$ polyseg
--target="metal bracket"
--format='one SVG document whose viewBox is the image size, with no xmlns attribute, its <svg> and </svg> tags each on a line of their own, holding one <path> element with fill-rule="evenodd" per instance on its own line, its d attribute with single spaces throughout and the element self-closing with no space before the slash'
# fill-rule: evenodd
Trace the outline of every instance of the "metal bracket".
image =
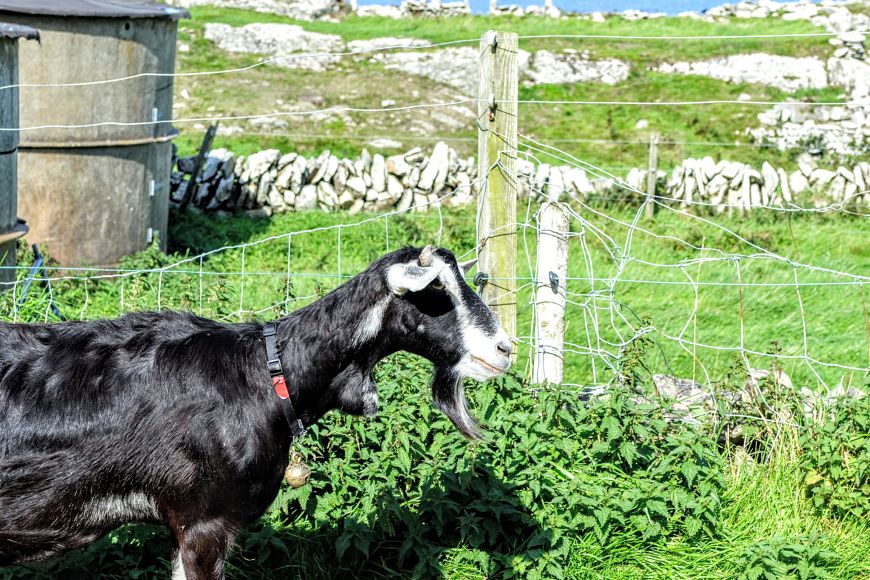
<svg viewBox="0 0 870 580">
<path fill-rule="evenodd" d="M 478 294 L 482 294 L 483 291 L 489 281 L 489 275 L 484 272 L 479 272 L 474 276 L 473 282 L 477 288 Z"/>
<path fill-rule="evenodd" d="M 554 294 L 558 294 L 559 282 L 559 275 L 554 272 L 550 270 L 549 275 L 550 288 Z"/>
<path fill-rule="evenodd" d="M 489 32 L 489 37 L 488 41 L 491 47 L 491 51 L 494 55 L 496 53 L 498 46 L 498 39 L 497 34 L 494 30 Z"/>
</svg>

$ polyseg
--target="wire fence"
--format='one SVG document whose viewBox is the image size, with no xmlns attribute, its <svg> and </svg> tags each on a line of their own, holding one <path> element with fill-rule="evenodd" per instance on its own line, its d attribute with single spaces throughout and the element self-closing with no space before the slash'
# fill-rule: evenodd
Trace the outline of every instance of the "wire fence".
<svg viewBox="0 0 870 580">
<path fill-rule="evenodd" d="M 722 379 L 735 364 L 748 368 L 785 367 L 796 385 L 825 388 L 861 382 L 870 369 L 870 326 L 865 295 L 870 273 L 853 263 L 826 263 L 823 255 L 802 261 L 770 248 L 763 237 L 751 236 L 724 217 L 705 214 L 705 202 L 652 197 L 632 187 L 605 168 L 580 159 L 558 147 L 567 143 L 611 143 L 605 139 L 570 135 L 544 142 L 520 133 L 517 154 L 536 164 L 558 162 L 611 181 L 619 192 L 595 203 L 571 193 L 564 206 L 568 217 L 568 275 L 559 287 L 566 301 L 566 327 L 563 351 L 566 385 L 603 385 L 619 374 L 627 351 L 642 342 L 651 342 L 649 371 L 687 378 L 707 387 Z M 374 256 L 412 242 L 451 245 L 461 259 L 478 253 L 478 236 L 467 214 L 445 211 L 441 202 L 483 182 L 482 175 L 471 183 L 443 194 L 435 201 L 370 217 L 337 216 L 327 225 L 281 233 L 176 259 L 148 252 L 133 265 L 110 268 L 72 268 L 26 263 L 16 268 L 16 279 L 0 297 L 0 314 L 13 322 L 107 317 L 142 309 L 184 309 L 225 321 L 280 316 L 311 302 L 365 267 Z M 535 289 L 552 281 L 537 279 L 537 242 L 541 235 L 539 202 L 552 194 L 530 181 L 528 198 L 514 226 L 519 235 L 520 258 L 513 298 L 518 306 L 518 341 L 526 350 L 519 363 L 527 373 L 540 346 Z M 0 131 L 190 123 L 351 112 L 367 115 L 477 105 L 482 98 L 373 108 L 327 107 L 315 110 L 125 122 L 106 120 L 88 124 L 0 127 Z M 661 102 L 636 101 L 518 100 L 519 106 L 702 106 L 708 104 L 806 106 L 788 101 L 705 100 Z M 565 38 L 611 40 L 676 41 L 835 36 L 829 33 L 698 37 L 688 36 L 653 37 L 569 35 L 524 36 L 519 39 Z M 267 59 L 245 68 L 164 75 L 145 74 L 102 80 L 36 85 L 9 85 L 0 88 L 72 87 L 116 83 L 147 76 L 206 76 L 240 73 L 290 57 Z M 775 215 L 842 214 L 861 221 L 869 216 L 845 201 L 820 207 L 803 207 L 796 204 L 766 208 Z M 362 51 L 301 54 L 291 58 L 356 55 L 388 50 L 421 50 L 479 41 L 473 38 L 421 47 L 394 46 Z M 654 223 L 645 222 L 644 213 L 651 203 L 661 212 Z M 856 101 L 811 103 L 821 107 L 867 104 Z M 697 142 L 722 147 L 755 146 L 743 143 Z M 866 220 L 850 224 L 867 235 Z M 674 141 L 661 144 L 688 145 L 696 142 Z"/>
</svg>

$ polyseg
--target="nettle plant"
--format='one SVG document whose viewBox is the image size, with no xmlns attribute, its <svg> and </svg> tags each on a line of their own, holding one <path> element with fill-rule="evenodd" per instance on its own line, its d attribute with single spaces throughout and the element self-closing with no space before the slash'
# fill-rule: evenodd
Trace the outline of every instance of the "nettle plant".
<svg viewBox="0 0 870 580">
<path fill-rule="evenodd" d="M 870 517 L 870 395 L 862 398 L 844 398 L 837 400 L 825 410 L 824 418 L 820 421 L 812 422 L 801 432 L 800 441 L 802 449 L 801 466 L 805 473 L 807 492 L 818 510 L 830 510 L 837 515 L 849 515 L 862 519 Z"/>
<path fill-rule="evenodd" d="M 432 374 L 424 362 L 408 355 L 396 355 L 379 366 L 377 380 L 382 393 L 381 419 L 362 420 L 336 416 L 324 419 L 300 449 L 316 470 L 309 487 L 283 490 L 270 516 L 272 525 L 310 528 L 336 525 L 336 556 L 344 567 L 358 571 L 378 560 L 425 577 L 438 573 L 444 555 L 460 545 L 483 554 L 485 573 L 511 577 L 559 577 L 569 563 L 572 543 L 588 533 L 604 544 L 616 534 L 628 534 L 643 542 L 657 542 L 678 536 L 694 538 L 715 533 L 724 481 L 722 461 L 713 440 L 682 423 L 664 421 L 660 406 L 635 403 L 633 389 L 614 384 L 609 396 L 582 402 L 576 389 L 553 387 L 531 389 L 514 376 L 475 386 L 469 390 L 489 437 L 481 444 L 467 444 L 421 395 Z"/>
</svg>

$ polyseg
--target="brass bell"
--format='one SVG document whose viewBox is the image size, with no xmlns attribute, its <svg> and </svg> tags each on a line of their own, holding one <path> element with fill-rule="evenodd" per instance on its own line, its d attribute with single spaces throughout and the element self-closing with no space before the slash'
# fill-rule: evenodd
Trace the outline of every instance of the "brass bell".
<svg viewBox="0 0 870 580">
<path fill-rule="evenodd" d="M 285 471 L 285 479 L 290 486 L 296 489 L 306 485 L 311 474 L 311 470 L 304 462 L 300 453 L 293 453 L 290 463 Z"/>
</svg>

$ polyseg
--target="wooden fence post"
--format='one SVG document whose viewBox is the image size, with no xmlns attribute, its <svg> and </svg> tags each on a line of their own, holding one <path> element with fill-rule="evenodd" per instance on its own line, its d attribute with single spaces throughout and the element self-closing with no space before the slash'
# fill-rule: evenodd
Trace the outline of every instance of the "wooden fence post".
<svg viewBox="0 0 870 580">
<path fill-rule="evenodd" d="M 518 39 L 516 33 L 498 33 L 491 31 L 483 35 L 480 46 L 480 65 L 478 119 L 478 176 L 485 179 L 479 198 L 478 227 L 479 239 L 479 272 L 488 275 L 489 282 L 484 285 L 482 294 L 484 302 L 489 305 L 510 337 L 516 337 L 516 261 L 517 245 L 516 222 L 517 186 L 516 169 L 517 141 Z"/>
<path fill-rule="evenodd" d="M 647 173 L 647 184 L 646 191 L 648 196 L 645 214 L 647 219 L 651 221 L 653 219 L 656 209 L 654 201 L 656 197 L 657 173 L 657 156 L 658 134 L 650 135 L 648 168 Z"/>
<path fill-rule="evenodd" d="M 532 376 L 535 384 L 550 383 L 560 384 L 563 380 L 564 337 L 565 327 L 566 289 L 568 270 L 568 241 L 569 221 L 565 205 L 551 200 L 542 207 L 539 218 L 535 299 L 536 316 L 533 369 Z"/>
</svg>

